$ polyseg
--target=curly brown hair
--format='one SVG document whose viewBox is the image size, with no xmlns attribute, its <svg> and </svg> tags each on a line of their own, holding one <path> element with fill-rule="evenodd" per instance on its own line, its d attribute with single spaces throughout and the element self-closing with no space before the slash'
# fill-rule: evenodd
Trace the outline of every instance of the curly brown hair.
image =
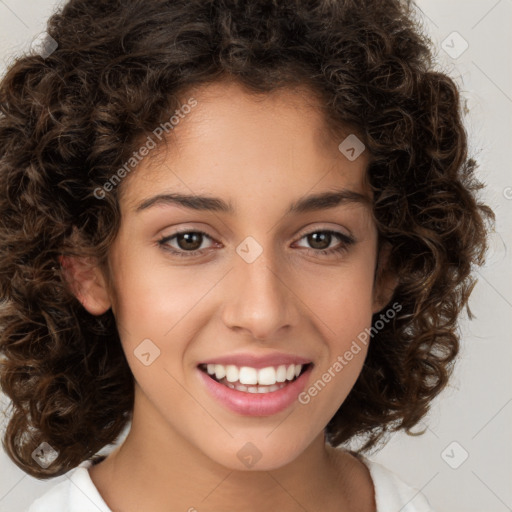
<svg viewBox="0 0 512 512">
<path fill-rule="evenodd" d="M 178 97 L 192 87 L 230 77 L 253 93 L 267 93 L 282 87 L 307 86 L 321 101 L 328 129 L 341 134 L 348 126 L 365 144 L 371 159 L 366 173 L 374 194 L 373 212 L 381 244 L 386 241 L 392 246 L 388 267 L 399 279 L 393 297 L 402 307 L 397 315 L 373 336 L 362 372 L 351 392 L 325 429 L 327 441 L 336 446 L 358 435 L 368 436 L 360 451 L 371 449 L 388 432 L 411 429 L 428 411 L 432 399 L 446 386 L 459 348 L 457 319 L 467 302 L 474 285 L 473 266 L 483 264 L 493 212 L 476 197 L 483 184 L 475 178 L 476 161 L 469 157 L 457 86 L 451 78 L 433 69 L 431 41 L 422 33 L 410 2 L 395 0 L 127 0 L 70 0 L 48 19 L 47 32 L 59 45 L 48 57 L 30 53 L 15 60 L 0 83 L 0 317 L 1 389 L 11 400 L 12 413 L 2 441 L 9 456 L 24 472 L 41 479 L 63 474 L 116 440 L 131 418 L 135 383 L 122 349 L 112 310 L 97 316 L 88 313 L 70 289 L 59 260 L 62 255 L 91 257 L 106 272 L 107 254 L 120 225 L 119 196 L 123 183 L 99 200 L 95 193 L 140 145 L 139 141 L 179 106 Z M 30 455 L 43 440 L 59 450 L 59 456 L 48 468 L 41 468 Z"/>
</svg>

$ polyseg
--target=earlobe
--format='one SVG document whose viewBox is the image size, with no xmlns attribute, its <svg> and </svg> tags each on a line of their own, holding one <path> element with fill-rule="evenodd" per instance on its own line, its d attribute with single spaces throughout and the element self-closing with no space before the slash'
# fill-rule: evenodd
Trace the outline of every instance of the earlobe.
<svg viewBox="0 0 512 512">
<path fill-rule="evenodd" d="M 388 243 L 384 243 L 379 253 L 374 284 L 374 291 L 373 312 L 374 314 L 383 309 L 391 300 L 395 290 L 399 283 L 398 275 L 391 271 L 388 264 L 390 257 L 392 246 Z"/>
<path fill-rule="evenodd" d="M 92 264 L 91 258 L 86 258 L 67 256 L 58 256 L 60 261 L 64 276 L 72 292 L 77 298 L 88 312 L 94 315 L 101 315 L 110 309 L 111 303 L 104 277 L 98 267 Z"/>
</svg>

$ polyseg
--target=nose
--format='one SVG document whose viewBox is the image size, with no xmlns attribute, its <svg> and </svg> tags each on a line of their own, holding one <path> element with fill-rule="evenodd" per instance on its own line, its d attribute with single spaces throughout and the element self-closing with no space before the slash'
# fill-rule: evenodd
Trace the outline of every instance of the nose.
<svg viewBox="0 0 512 512">
<path fill-rule="evenodd" d="M 256 260 L 249 263 L 235 253 L 234 262 L 235 267 L 230 274 L 229 287 L 226 291 L 227 299 L 224 304 L 222 317 L 225 325 L 232 330 L 244 332 L 254 339 L 265 341 L 281 337 L 296 324 L 300 317 L 297 303 L 298 299 L 284 273 L 269 255 L 269 251 L 264 250 Z"/>
</svg>

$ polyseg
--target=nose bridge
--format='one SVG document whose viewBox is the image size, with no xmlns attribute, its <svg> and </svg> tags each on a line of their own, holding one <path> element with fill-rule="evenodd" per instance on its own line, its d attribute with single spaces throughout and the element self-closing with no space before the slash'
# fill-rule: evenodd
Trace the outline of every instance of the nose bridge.
<svg viewBox="0 0 512 512">
<path fill-rule="evenodd" d="M 295 307 L 292 295 L 280 273 L 281 267 L 274 257 L 273 252 L 268 246 L 264 248 L 250 236 L 237 246 L 234 258 L 234 271 L 231 276 L 232 287 L 229 293 L 229 297 L 224 309 L 224 322 L 228 327 L 243 329 L 249 332 L 253 338 L 264 339 L 269 338 L 281 328 L 292 325 L 297 317 L 294 313 Z"/>
</svg>

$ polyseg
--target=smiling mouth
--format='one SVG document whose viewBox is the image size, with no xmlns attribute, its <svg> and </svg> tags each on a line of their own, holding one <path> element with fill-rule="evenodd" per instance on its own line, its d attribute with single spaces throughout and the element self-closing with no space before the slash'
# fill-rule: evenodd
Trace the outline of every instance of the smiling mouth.
<svg viewBox="0 0 512 512">
<path fill-rule="evenodd" d="M 247 393 L 262 394 L 274 392 L 279 390 L 287 386 L 299 378 L 313 363 L 299 364 L 282 365 L 275 367 L 269 367 L 258 369 L 250 367 L 238 367 L 234 365 L 207 364 L 200 364 L 198 368 L 218 383 L 235 390 Z"/>
</svg>

